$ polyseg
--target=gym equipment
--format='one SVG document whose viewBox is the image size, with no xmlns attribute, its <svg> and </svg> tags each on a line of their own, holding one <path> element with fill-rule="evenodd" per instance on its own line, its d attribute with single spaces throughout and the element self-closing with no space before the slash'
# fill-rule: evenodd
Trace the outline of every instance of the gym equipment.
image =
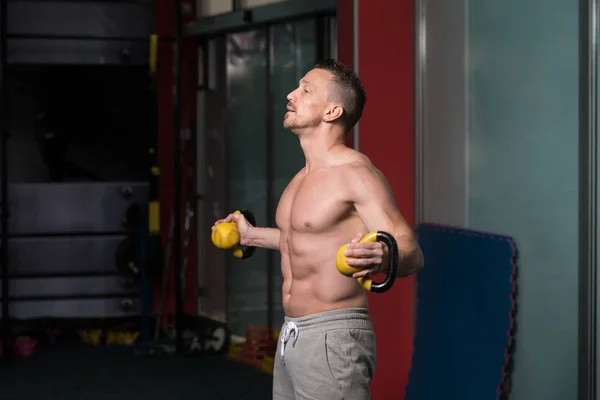
<svg viewBox="0 0 600 400">
<path fill-rule="evenodd" d="M 210 327 L 208 326 L 204 328 L 203 332 L 195 333 L 191 331 L 186 331 L 182 334 L 187 355 L 203 355 L 207 353 L 212 353 L 219 354 L 225 351 L 229 339 L 229 334 L 225 326 L 220 326 Z"/>
<path fill-rule="evenodd" d="M 175 225 L 174 213 L 172 210 L 170 218 L 170 224 L 168 238 L 163 261 L 161 293 L 159 297 L 159 305 L 158 314 L 154 331 L 154 341 L 158 340 L 164 312 L 165 302 L 167 291 L 168 276 L 171 258 L 173 242 L 173 236 Z M 183 246 L 182 252 L 183 256 L 181 269 L 181 273 L 176 275 L 181 278 L 184 277 L 187 269 L 189 258 L 189 246 L 194 215 L 193 208 L 193 204 L 198 200 L 198 196 L 191 190 L 192 186 L 188 181 L 188 189 L 186 197 L 186 209 L 184 225 Z M 185 292 L 185 283 L 182 278 L 181 285 L 181 291 Z"/>
<path fill-rule="evenodd" d="M 141 238 L 144 236 L 143 227 L 143 214 L 141 205 L 137 203 L 132 203 L 126 211 L 122 225 L 126 232 L 126 236 L 119 244 L 115 253 L 115 265 L 119 275 L 123 281 L 123 288 L 130 289 L 138 285 L 141 278 L 141 261 L 142 253 L 140 247 Z M 120 192 L 123 196 L 128 198 L 132 195 L 133 191 L 132 187 L 123 187 Z"/>
<path fill-rule="evenodd" d="M 130 346 L 134 344 L 138 339 L 140 335 L 139 331 L 115 330 L 117 331 L 107 331 L 105 339 L 105 345 L 123 345 Z"/>
<path fill-rule="evenodd" d="M 223 352 L 226 348 L 226 343 L 228 339 L 228 333 L 224 327 L 215 327 L 210 333 L 210 335 L 205 336 L 206 344 L 206 348 L 215 352 L 219 353 Z"/>
<path fill-rule="evenodd" d="M 140 331 L 133 331 L 125 329 L 112 329 L 108 330 L 96 329 L 91 329 L 89 330 L 78 330 L 77 333 L 83 342 L 95 346 L 131 346 L 135 344 L 140 337 L 141 333 Z"/>
<path fill-rule="evenodd" d="M 162 276 L 158 307 L 154 330 L 153 341 L 158 340 L 163 322 L 171 265 L 172 261 L 175 272 L 174 277 L 174 291 L 181 294 L 175 296 L 175 326 L 180 328 L 183 312 L 182 295 L 185 291 L 185 274 L 187 269 L 190 238 L 194 215 L 193 211 L 199 198 L 197 193 L 192 171 L 197 167 L 184 156 L 189 153 L 189 148 L 192 135 L 182 135 L 176 134 L 174 138 L 174 158 L 175 162 L 174 175 L 175 191 L 174 204 L 170 211 L 169 228 L 164 256 L 159 262 L 155 262 L 156 267 L 162 270 Z M 155 217 L 150 218 L 151 226 L 151 240 L 157 241 L 157 251 L 160 247 L 159 208 L 158 193 L 156 191 L 154 201 L 150 203 L 150 209 Z M 185 169 L 185 188 L 186 186 L 184 233 L 182 242 L 180 235 L 175 235 L 175 230 L 180 233 L 181 185 L 181 178 Z M 152 148 L 150 153 L 153 160 L 150 175 L 152 181 L 158 186 L 158 178 L 159 171 L 157 166 L 156 151 Z M 178 111 L 173 121 L 174 132 L 182 132 Z M 189 120 L 190 108 L 184 108 L 185 120 Z M 177 110 L 179 108 L 179 97 L 175 101 Z M 183 339 L 179 337 L 175 341 L 179 342 Z M 172 353 L 169 347 L 168 354 Z M 179 74 L 177 68 L 175 73 Z"/>
<path fill-rule="evenodd" d="M 125 286 L 131 287 L 138 281 L 139 277 L 140 269 L 136 260 L 137 253 L 136 244 L 131 237 L 125 237 L 119 244 L 115 253 L 115 263 L 119 275 L 125 278 L 127 282 Z"/>
<path fill-rule="evenodd" d="M 240 348 L 236 351 L 229 350 L 230 358 L 259 369 L 262 369 L 265 362 L 265 357 L 271 357 L 276 353 L 277 341 L 273 335 L 272 335 L 268 326 L 257 327 L 251 326 L 246 326 L 246 332 L 245 341 L 238 346 Z"/>
<path fill-rule="evenodd" d="M 246 259 L 250 257 L 255 253 L 255 246 L 239 246 L 240 237 L 240 233 L 235 222 L 222 222 L 215 227 L 212 232 L 211 237 L 213 243 L 217 248 L 225 250 L 231 250 L 234 257 L 241 259 Z M 236 214 L 242 214 L 251 225 L 256 226 L 256 220 L 253 214 L 247 210 L 238 210 L 233 213 Z"/>
<path fill-rule="evenodd" d="M 274 357 L 269 356 L 265 356 L 263 360 L 263 362 L 261 366 L 261 370 L 266 373 L 273 375 L 274 371 L 274 361 L 275 361 Z"/>
<path fill-rule="evenodd" d="M 237 227 L 235 222 L 223 222 L 216 226 L 211 235 L 212 242 L 214 243 L 217 248 L 224 250 L 228 250 L 236 246 L 239 242 L 241 238 L 241 235 Z"/>
<path fill-rule="evenodd" d="M 208 317 L 200 316 L 195 317 L 187 316 L 182 321 L 183 328 L 180 336 L 182 340 L 181 353 L 188 356 L 200 356 L 212 354 L 222 354 L 228 349 L 230 341 L 230 332 L 226 324 Z M 170 344 L 176 340 L 177 333 L 175 328 L 165 328 L 164 332 L 168 338 L 171 343 L 163 344 L 156 341 L 157 345 L 152 348 L 148 348 L 144 355 L 154 355 L 159 352 L 163 354 L 168 354 Z"/>
<path fill-rule="evenodd" d="M 21 358 L 25 359 L 29 358 L 34 355 L 37 347 L 38 341 L 30 337 L 26 336 L 20 336 L 15 339 L 14 344 L 14 348 L 15 354 Z"/>
<path fill-rule="evenodd" d="M 359 243 L 380 241 L 386 244 L 388 251 L 388 269 L 385 279 L 380 283 L 373 283 L 372 277 L 366 276 L 357 278 L 358 283 L 369 291 L 376 293 L 381 293 L 385 292 L 391 288 L 395 281 L 397 273 L 398 255 L 398 250 L 397 243 L 392 235 L 384 231 L 374 231 L 367 234 L 360 239 Z M 336 257 L 336 264 L 339 272 L 348 277 L 352 277 L 353 274 L 362 270 L 362 268 L 353 267 L 347 264 L 347 258 L 343 253 L 349 246 L 343 245 L 338 250 Z"/>
<path fill-rule="evenodd" d="M 121 299 L 119 304 L 120 304 L 121 309 L 125 311 L 129 311 L 132 310 L 133 306 L 133 300 L 130 298 L 124 298 L 122 299 Z"/>
<path fill-rule="evenodd" d="M 87 329 L 76 330 L 82 342 L 89 344 L 93 346 L 97 346 L 101 345 L 104 339 L 104 332 L 99 329 L 93 329 L 85 330 Z"/>
<path fill-rule="evenodd" d="M 437 399 L 481 400 L 498 399 L 504 394 L 511 351 L 515 312 L 516 278 L 516 246 L 510 237 L 452 227 L 424 224 L 418 227 L 418 237 L 424 255 L 425 267 L 417 276 L 417 298 L 416 327 L 412 364 L 406 394 L 406 400 Z"/>
</svg>

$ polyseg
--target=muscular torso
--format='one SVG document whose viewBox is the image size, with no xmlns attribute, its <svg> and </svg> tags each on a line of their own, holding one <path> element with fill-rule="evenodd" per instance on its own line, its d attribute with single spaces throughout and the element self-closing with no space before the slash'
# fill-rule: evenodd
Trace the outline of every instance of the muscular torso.
<svg viewBox="0 0 600 400">
<path fill-rule="evenodd" d="M 281 266 L 283 278 L 282 295 L 284 311 L 287 316 L 296 317 L 333 309 L 349 307 L 367 307 L 366 291 L 352 278 L 345 277 L 337 271 L 335 260 L 337 251 L 341 245 L 348 243 L 357 233 L 366 233 L 365 228 L 349 198 L 345 175 L 346 165 L 317 169 L 307 172 L 303 168 L 290 183 L 282 195 L 276 212 L 276 222 L 281 234 L 280 238 Z"/>
</svg>

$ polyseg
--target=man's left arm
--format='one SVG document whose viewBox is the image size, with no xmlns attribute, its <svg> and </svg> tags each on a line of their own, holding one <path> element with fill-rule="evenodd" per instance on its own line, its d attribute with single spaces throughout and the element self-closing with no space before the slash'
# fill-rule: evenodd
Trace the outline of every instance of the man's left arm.
<svg viewBox="0 0 600 400">
<path fill-rule="evenodd" d="M 386 231 L 394 237 L 398 246 L 398 268 L 397 277 L 407 277 L 423 269 L 423 255 L 412 227 L 407 222 L 396 205 L 392 191 L 385 177 L 373 166 L 361 166 L 353 169 L 350 179 L 350 195 L 357 211 L 368 231 L 363 234 L 373 231 Z M 383 243 L 357 243 L 353 241 L 347 250 L 348 264 L 367 269 L 355 274 L 355 277 L 362 276 L 375 272 L 386 272 L 388 267 L 387 248 Z"/>
</svg>

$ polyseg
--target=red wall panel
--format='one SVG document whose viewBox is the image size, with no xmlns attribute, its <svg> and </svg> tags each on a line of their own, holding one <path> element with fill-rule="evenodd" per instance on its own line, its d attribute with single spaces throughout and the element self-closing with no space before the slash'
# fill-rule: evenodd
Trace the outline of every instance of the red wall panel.
<svg viewBox="0 0 600 400">
<path fill-rule="evenodd" d="M 359 1 L 358 14 L 358 71 L 367 91 L 367 104 L 359 126 L 359 150 L 371 158 L 375 164 L 387 177 L 392 187 L 398 206 L 407 220 L 414 226 L 416 189 L 415 182 L 414 63 L 414 12 L 412 0 L 378 0 L 377 2 Z M 384 294 L 369 294 L 369 303 L 377 339 L 377 361 L 374 380 L 372 384 L 372 398 L 379 400 L 403 400 L 411 363 L 414 330 L 413 311 L 414 297 L 413 292 L 414 278 L 398 279 L 391 291 Z M 341 50 L 354 40 L 346 30 L 339 32 L 338 42 Z M 346 26 L 348 12 L 340 9 L 338 15 L 340 25 Z M 339 8 L 351 6 L 352 1 L 338 0 Z"/>
</svg>

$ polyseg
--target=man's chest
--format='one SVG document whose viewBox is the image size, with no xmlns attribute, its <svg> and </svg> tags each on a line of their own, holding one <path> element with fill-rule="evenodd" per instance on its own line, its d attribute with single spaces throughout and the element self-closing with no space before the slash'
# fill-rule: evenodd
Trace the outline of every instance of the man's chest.
<svg viewBox="0 0 600 400">
<path fill-rule="evenodd" d="M 285 230 L 318 232 L 327 230 L 347 215 L 353 207 L 348 199 L 342 183 L 333 176 L 322 175 L 317 177 L 306 177 L 302 179 L 296 179 L 291 182 L 283 193 L 277 208 L 276 222 L 280 229 Z"/>
</svg>

